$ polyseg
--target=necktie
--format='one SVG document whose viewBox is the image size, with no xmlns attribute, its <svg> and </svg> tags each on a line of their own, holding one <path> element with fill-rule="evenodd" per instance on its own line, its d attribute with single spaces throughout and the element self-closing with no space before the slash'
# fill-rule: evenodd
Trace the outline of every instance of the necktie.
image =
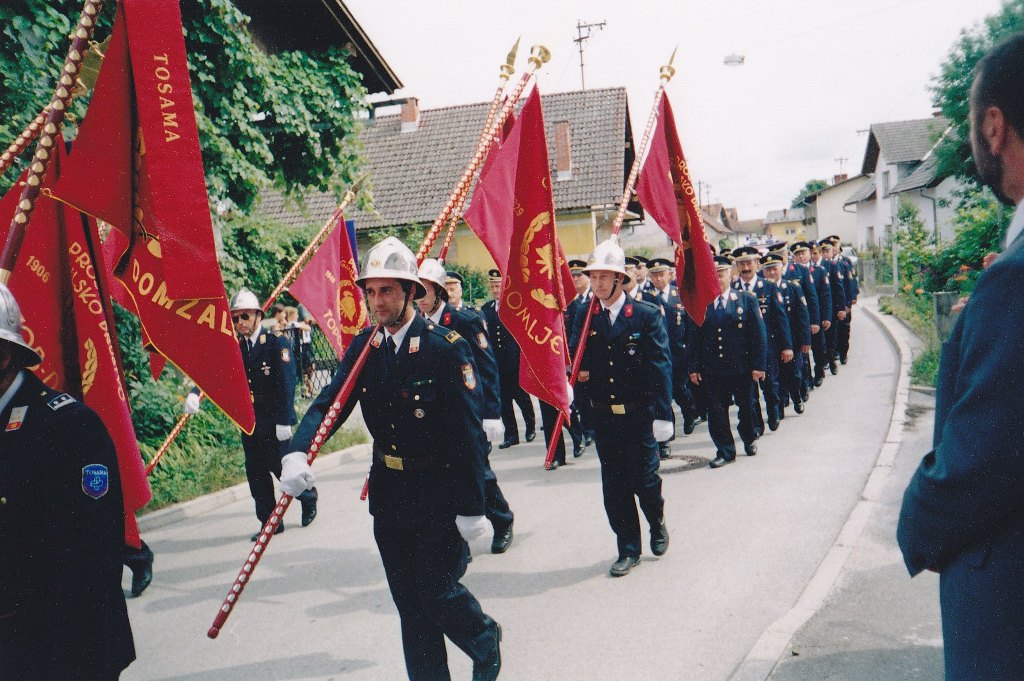
<svg viewBox="0 0 1024 681">
<path fill-rule="evenodd" d="M 396 361 L 396 345 L 393 338 L 389 336 L 386 341 L 385 345 L 384 360 L 385 371 L 389 374 L 394 368 Z"/>
<path fill-rule="evenodd" d="M 750 284 L 749 282 L 745 282 L 744 285 L 744 289 L 746 292 L 750 292 Z"/>
</svg>

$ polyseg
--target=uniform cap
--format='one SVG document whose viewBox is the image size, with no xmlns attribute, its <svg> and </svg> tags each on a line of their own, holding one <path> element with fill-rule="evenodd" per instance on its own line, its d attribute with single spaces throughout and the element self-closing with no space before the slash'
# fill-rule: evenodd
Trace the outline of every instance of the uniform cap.
<svg viewBox="0 0 1024 681">
<path fill-rule="evenodd" d="M 650 259 L 640 255 L 631 256 L 637 261 L 638 264 L 642 264 L 648 267 L 650 266 Z"/>
<path fill-rule="evenodd" d="M 568 266 L 572 274 L 585 274 L 584 270 L 587 266 L 586 261 L 577 259 L 573 259 L 568 261 Z"/>
<path fill-rule="evenodd" d="M 798 241 L 793 243 L 789 246 L 789 250 L 794 254 L 805 251 L 809 251 L 811 246 L 808 242 L 804 241 Z"/>
<path fill-rule="evenodd" d="M 820 248 L 829 248 L 829 249 L 833 248 L 833 244 L 831 240 L 827 239 L 821 239 L 818 243 Z"/>
<path fill-rule="evenodd" d="M 628 266 L 637 267 L 640 263 L 639 259 L 633 256 L 625 256 L 624 261 L 625 265 Z"/>
<path fill-rule="evenodd" d="M 628 283 L 631 279 L 625 270 L 625 257 L 623 249 L 612 239 L 607 239 L 596 246 L 589 259 L 589 263 L 583 271 L 587 272 L 600 271 L 608 271 L 624 275 L 623 283 Z"/>
<path fill-rule="evenodd" d="M 425 289 L 420 279 L 416 259 L 411 250 L 395 237 L 388 237 L 369 249 L 367 253 L 359 275 L 355 281 L 361 288 L 365 288 L 365 282 L 370 279 L 396 279 L 415 283 L 414 298 L 419 298 L 425 295 Z"/>
<path fill-rule="evenodd" d="M 242 287 L 233 297 L 230 302 L 229 307 L 232 312 L 240 310 L 253 310 L 262 311 L 262 306 L 254 293 L 246 287 Z"/>
<path fill-rule="evenodd" d="M 727 256 L 721 255 L 715 255 L 714 259 L 716 266 L 716 270 L 731 269 L 733 264 L 732 259 Z"/>
<path fill-rule="evenodd" d="M 736 262 L 758 261 L 760 257 L 760 251 L 756 247 L 750 246 L 738 247 L 732 251 L 732 255 Z"/>
<path fill-rule="evenodd" d="M 760 258 L 760 261 L 763 266 L 783 265 L 785 260 L 783 255 L 776 251 L 771 251 Z"/>
<path fill-rule="evenodd" d="M 19 360 L 19 365 L 27 367 L 34 366 L 42 362 L 42 357 L 25 342 L 22 335 L 21 311 L 12 293 L 5 284 L 0 283 L 0 340 L 10 342 L 15 357 Z"/>
<path fill-rule="evenodd" d="M 829 241 L 835 246 L 838 247 L 841 243 L 841 238 L 837 235 L 831 235 L 825 238 Z"/>
<path fill-rule="evenodd" d="M 502 281 L 502 277 L 501 273 L 498 269 L 495 268 L 488 270 L 488 277 L 491 282 L 498 282 Z"/>
<path fill-rule="evenodd" d="M 648 261 L 648 268 L 650 273 L 657 273 L 667 271 L 674 267 L 674 262 L 673 262 L 666 258 L 654 258 Z"/>
</svg>

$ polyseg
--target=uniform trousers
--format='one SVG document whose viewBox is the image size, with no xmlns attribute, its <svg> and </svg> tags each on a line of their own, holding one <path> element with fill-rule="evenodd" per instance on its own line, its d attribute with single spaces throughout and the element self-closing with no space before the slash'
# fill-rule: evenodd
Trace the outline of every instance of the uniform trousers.
<svg viewBox="0 0 1024 681">
<path fill-rule="evenodd" d="M 256 514 L 261 523 L 266 523 L 276 506 L 277 501 L 272 476 L 280 478 L 281 472 L 281 455 L 287 453 L 288 441 L 279 441 L 276 436 L 276 424 L 268 424 L 258 420 L 253 435 L 241 434 L 245 459 L 245 469 L 250 492 L 255 504 Z M 304 505 L 317 500 L 318 494 L 315 487 L 295 497 Z"/>
<path fill-rule="evenodd" d="M 604 505 L 611 528 L 616 535 L 619 558 L 640 557 L 642 550 L 639 517 L 635 497 L 650 526 L 659 528 L 664 516 L 664 500 L 662 494 L 662 482 L 659 472 L 659 451 L 652 432 L 653 417 L 650 409 L 641 409 L 632 414 L 618 415 L 589 411 L 594 417 L 596 451 L 600 460 Z"/>
<path fill-rule="evenodd" d="M 837 345 L 836 349 L 841 360 L 846 360 L 849 352 L 850 339 L 852 316 L 852 310 L 846 314 L 846 319 L 841 321 L 837 322 Z"/>
<path fill-rule="evenodd" d="M 828 362 L 834 361 L 837 351 L 838 330 L 842 322 L 837 317 L 832 319 L 832 324 L 825 334 L 826 346 L 825 361 Z"/>
<path fill-rule="evenodd" d="M 558 417 L 558 410 L 540 399 L 540 407 L 545 445 L 549 449 L 555 423 Z M 582 429 L 575 411 L 572 418 L 568 424 L 568 429 L 574 446 L 578 446 L 583 440 Z M 566 464 L 566 453 L 564 439 L 561 432 L 557 433 L 558 441 L 553 460 L 562 465 Z M 562 428 L 567 428 L 565 423 Z"/>
<path fill-rule="evenodd" d="M 530 433 L 534 432 L 536 419 L 531 398 L 527 392 L 520 387 L 518 375 L 500 374 L 499 381 L 501 412 L 501 418 L 504 427 L 506 440 L 518 441 L 518 424 L 514 412 L 514 405 L 518 405 L 523 416 L 525 432 Z"/>
<path fill-rule="evenodd" d="M 765 406 L 768 418 L 778 417 L 781 407 L 780 364 L 781 366 L 780 353 L 771 348 L 768 353 L 766 365 L 765 378 L 758 382 L 765 399 Z M 761 412 L 758 404 L 757 416 L 761 419 Z M 764 425 L 762 421 L 761 426 L 762 433 Z"/>
<path fill-rule="evenodd" d="M 790 400 L 794 404 L 802 403 L 803 379 L 803 371 L 806 355 L 807 354 L 797 350 L 793 359 L 789 362 L 779 362 L 779 380 L 780 416 L 783 406 L 789 406 Z"/>
<path fill-rule="evenodd" d="M 446 522 L 410 528 L 391 526 L 375 518 L 374 533 L 392 596 L 400 616 L 404 655 L 409 681 L 450 681 L 444 637 L 448 638 L 475 662 L 482 662 L 496 645 L 496 628 L 493 619 L 483 613 L 478 601 L 460 581 L 465 573 L 469 555 L 468 546 L 458 533 L 453 517 Z"/>
<path fill-rule="evenodd" d="M 812 350 L 814 362 L 814 381 L 824 377 L 826 368 L 829 360 L 828 347 L 828 337 L 834 327 L 830 327 L 829 331 L 823 329 L 812 336 Z"/>
<path fill-rule="evenodd" d="M 512 525 L 514 517 L 509 505 L 498 485 L 496 476 L 487 459 L 484 472 L 485 515 L 496 531 L 500 531 Z"/>
<path fill-rule="evenodd" d="M 674 359 L 673 362 L 673 399 L 680 409 L 685 423 L 693 423 L 697 418 L 698 414 L 698 410 L 694 395 L 691 389 L 692 384 L 689 379 L 685 364 Z"/>
<path fill-rule="evenodd" d="M 702 374 L 703 381 L 708 399 L 709 412 L 708 419 L 709 432 L 718 452 L 727 460 L 733 460 L 737 454 L 729 419 L 729 410 L 730 402 L 734 402 L 739 410 L 738 434 L 745 444 L 751 443 L 759 437 L 757 421 L 760 411 L 756 390 L 756 385 L 749 374 L 731 375 L 712 375 Z"/>
</svg>

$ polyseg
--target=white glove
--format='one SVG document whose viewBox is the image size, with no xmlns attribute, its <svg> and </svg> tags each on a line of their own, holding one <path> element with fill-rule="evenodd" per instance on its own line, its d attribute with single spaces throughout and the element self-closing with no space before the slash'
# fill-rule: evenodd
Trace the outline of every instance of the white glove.
<svg viewBox="0 0 1024 681">
<path fill-rule="evenodd" d="M 499 419 L 483 419 L 482 426 L 488 441 L 492 443 L 498 442 L 502 442 L 504 438 L 504 427 L 502 421 Z"/>
<path fill-rule="evenodd" d="M 482 536 L 487 532 L 488 526 L 485 516 L 482 515 L 478 516 L 456 516 L 456 525 L 460 534 L 467 543 L 472 541 Z"/>
<path fill-rule="evenodd" d="M 303 452 L 296 451 L 288 454 L 282 458 L 282 472 L 280 478 L 280 486 L 283 491 L 291 496 L 297 496 L 315 485 L 315 477 L 307 462 L 307 455 Z"/>
<path fill-rule="evenodd" d="M 574 401 L 574 389 L 572 384 L 567 380 L 567 390 L 568 400 L 571 405 Z"/>
<path fill-rule="evenodd" d="M 655 419 L 653 422 L 653 433 L 655 441 L 659 443 L 665 442 L 671 439 L 674 434 L 674 424 L 672 421 Z"/>
<path fill-rule="evenodd" d="M 191 416 L 196 414 L 199 412 L 200 404 L 200 397 L 197 393 L 189 392 L 185 398 L 184 405 L 184 413 Z"/>
<path fill-rule="evenodd" d="M 290 440 L 292 436 L 292 429 L 290 425 L 276 425 L 276 436 L 279 441 L 284 442 Z"/>
</svg>

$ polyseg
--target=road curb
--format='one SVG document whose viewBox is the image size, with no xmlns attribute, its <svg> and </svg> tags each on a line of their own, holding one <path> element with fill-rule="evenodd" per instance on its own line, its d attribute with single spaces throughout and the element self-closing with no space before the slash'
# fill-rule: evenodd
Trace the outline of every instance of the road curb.
<svg viewBox="0 0 1024 681">
<path fill-rule="evenodd" d="M 911 386 L 910 371 L 912 356 L 911 348 L 891 326 L 893 322 L 867 305 L 859 306 L 879 327 L 896 350 L 899 358 L 898 378 L 894 394 L 893 409 L 888 430 L 873 467 L 863 488 L 858 502 L 854 507 L 829 550 L 792 608 L 767 628 L 729 678 L 729 681 L 766 681 L 771 675 L 795 634 L 823 606 L 876 507 L 891 475 L 895 459 L 902 441 Z"/>
<path fill-rule="evenodd" d="M 250 498 L 248 483 L 241 483 L 232 487 L 148 513 L 138 518 L 140 532 L 147 532 L 192 518 L 220 508 L 236 501 Z M 368 457 L 372 446 L 367 443 L 358 445 L 317 457 L 315 464 L 317 474 L 356 459 Z"/>
</svg>

